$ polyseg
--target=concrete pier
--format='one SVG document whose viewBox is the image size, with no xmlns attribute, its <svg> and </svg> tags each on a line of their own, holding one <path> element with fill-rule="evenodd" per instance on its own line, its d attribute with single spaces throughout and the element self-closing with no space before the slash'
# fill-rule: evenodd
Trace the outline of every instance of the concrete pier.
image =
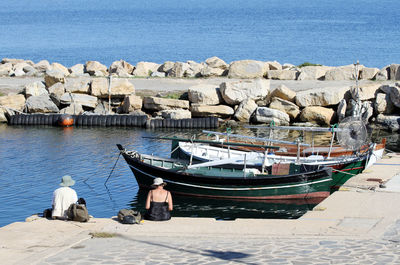
<svg viewBox="0 0 400 265">
<path fill-rule="evenodd" d="M 234 221 L 218 221 L 208 218 L 175 218 L 166 222 L 155 222 L 145 221 L 139 225 L 122 225 L 112 218 L 108 219 L 93 218 L 87 223 L 83 223 L 49 220 L 32 216 L 24 223 L 16 223 L 0 228 L 0 264 L 367 264 L 400 264 L 400 154 L 389 154 L 363 173 L 351 178 L 343 187 L 298 220 L 238 219 Z"/>
</svg>

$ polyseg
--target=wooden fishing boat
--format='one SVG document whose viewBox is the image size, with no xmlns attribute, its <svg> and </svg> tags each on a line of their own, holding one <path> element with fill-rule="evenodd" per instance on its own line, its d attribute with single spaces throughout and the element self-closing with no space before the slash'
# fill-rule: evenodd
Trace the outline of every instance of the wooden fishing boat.
<svg viewBox="0 0 400 265">
<path fill-rule="evenodd" d="M 253 167 L 260 168 L 263 166 L 269 166 L 284 163 L 300 163 L 306 165 L 315 165 L 330 167 L 332 168 L 332 178 L 331 187 L 334 191 L 344 184 L 347 180 L 363 171 L 370 160 L 371 159 L 372 149 L 367 153 L 356 155 L 329 158 L 319 155 L 313 155 L 306 157 L 286 156 L 282 156 L 274 154 L 267 154 L 259 152 L 248 152 L 240 150 L 230 149 L 213 146 L 200 143 L 181 142 L 174 140 L 176 141 L 172 141 L 172 149 L 173 151 L 171 155 L 174 158 L 198 161 L 204 162 L 231 159 L 231 166 L 236 165 L 242 165 L 246 164 L 247 167 Z"/>
<path fill-rule="evenodd" d="M 291 163 L 286 165 L 289 171 L 287 175 L 272 174 L 273 167 L 267 167 L 266 173 L 262 173 L 257 169 L 244 167 L 240 169 L 209 166 L 202 163 L 196 164 L 191 164 L 187 161 L 177 159 L 163 158 L 149 155 L 139 154 L 138 152 L 125 150 L 121 145 L 117 145 L 120 151 L 133 173 L 140 187 L 149 188 L 152 184 L 154 178 L 161 177 L 168 184 L 168 188 L 172 193 L 193 196 L 234 199 L 266 200 L 275 199 L 293 199 L 324 198 L 330 195 L 331 177 L 331 169 L 317 165 L 304 165 Z"/>
</svg>

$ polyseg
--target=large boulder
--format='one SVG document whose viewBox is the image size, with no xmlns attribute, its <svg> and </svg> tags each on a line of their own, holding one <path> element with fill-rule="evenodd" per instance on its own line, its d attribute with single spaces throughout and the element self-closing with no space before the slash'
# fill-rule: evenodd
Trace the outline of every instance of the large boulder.
<svg viewBox="0 0 400 265">
<path fill-rule="evenodd" d="M 375 111 L 376 113 L 381 114 L 391 114 L 393 111 L 394 110 L 394 106 L 390 99 L 390 94 L 380 93 L 378 93 L 376 97 L 374 105 Z"/>
<path fill-rule="evenodd" d="M 400 116 L 398 115 L 388 115 L 378 114 L 376 118 L 376 122 L 381 125 L 385 127 L 391 131 L 391 132 L 395 132 L 400 131 Z"/>
<path fill-rule="evenodd" d="M 85 72 L 88 73 L 92 76 L 104 76 L 108 75 L 108 70 L 106 66 L 97 61 L 87 61 L 85 65 Z"/>
<path fill-rule="evenodd" d="M 386 66 L 379 70 L 379 72 L 375 75 L 375 79 L 378 81 L 384 81 L 389 79 L 390 67 L 391 66 Z"/>
<path fill-rule="evenodd" d="M 175 63 L 170 61 L 167 61 L 163 63 L 158 69 L 159 72 L 162 72 L 167 73 L 174 67 Z"/>
<path fill-rule="evenodd" d="M 24 108 L 26 100 L 25 99 L 24 95 L 20 94 L 11 94 L 13 95 L 4 96 L 0 96 L 0 106 L 2 106 L 13 110 L 22 111 Z"/>
<path fill-rule="evenodd" d="M 221 103 L 222 99 L 219 89 L 219 87 L 215 85 L 201 84 L 203 85 L 197 85 L 193 86 L 188 89 L 188 93 L 189 101 L 192 103 L 197 103 L 205 105 L 217 105 Z"/>
<path fill-rule="evenodd" d="M 398 83 L 396 83 L 395 86 L 392 86 L 390 92 L 390 98 L 392 102 L 396 107 L 400 108 L 400 84 Z"/>
<path fill-rule="evenodd" d="M 242 122 L 249 122 L 252 115 L 257 108 L 258 106 L 253 99 L 248 98 L 246 99 L 240 103 L 234 114 L 235 119 Z"/>
<path fill-rule="evenodd" d="M 7 111 L 8 113 L 7 109 L 4 108 L 0 106 L 0 123 L 7 123 L 8 121 L 6 115 Z"/>
<path fill-rule="evenodd" d="M 300 120 L 302 121 L 314 123 L 323 126 L 329 126 L 334 116 L 334 110 L 329 108 L 326 108 L 318 106 L 310 106 L 303 109 L 300 115 Z"/>
<path fill-rule="evenodd" d="M 44 80 L 45 80 L 46 87 L 50 87 L 56 83 L 61 82 L 59 83 L 64 83 L 65 81 L 65 76 L 62 71 L 55 70 L 51 69 L 53 70 L 47 70 L 45 74 Z"/>
<path fill-rule="evenodd" d="M 73 104 L 73 103 L 83 105 L 81 106 L 91 108 L 93 109 L 97 107 L 98 102 L 96 97 L 84 94 L 67 93 L 63 93 L 65 94 L 60 98 L 60 103 L 64 105 L 68 105 Z"/>
<path fill-rule="evenodd" d="M 48 94 L 48 92 L 45 87 L 45 86 L 42 81 L 38 81 L 36 82 L 30 83 L 26 85 L 25 84 L 24 91 L 25 97 L 28 98 L 31 96 L 38 96 L 44 94 Z"/>
<path fill-rule="evenodd" d="M 269 98 L 276 97 L 292 102 L 295 102 L 296 92 L 295 92 L 284 85 L 282 84 L 277 87 L 270 93 Z"/>
<path fill-rule="evenodd" d="M 10 63 L 5 63 L 7 64 L 0 64 L 0 76 L 9 76 L 12 71 L 13 67 L 14 66 Z"/>
<path fill-rule="evenodd" d="M 189 101 L 185 100 L 170 99 L 157 97 L 151 97 L 153 96 L 149 97 L 144 97 L 143 102 L 143 108 L 149 110 L 156 111 L 172 109 L 189 109 Z"/>
<path fill-rule="evenodd" d="M 23 63 L 18 63 L 13 66 L 14 76 L 17 77 L 25 76 L 29 71 L 36 71 L 34 67 L 30 65 L 25 62 L 21 62 Z"/>
<path fill-rule="evenodd" d="M 121 104 L 120 108 L 120 112 L 123 113 L 129 113 L 142 108 L 143 102 L 142 98 L 140 96 L 132 95 L 128 95 L 130 96 L 126 96 Z"/>
<path fill-rule="evenodd" d="M 266 73 L 266 77 L 267 79 L 282 80 L 297 80 L 299 73 L 297 70 L 268 70 Z"/>
<path fill-rule="evenodd" d="M 263 77 L 267 70 L 269 70 L 269 64 L 265 62 L 253 60 L 241 60 L 239 61 L 235 61 L 230 64 L 228 73 L 228 77 L 233 78 L 259 78 Z"/>
<path fill-rule="evenodd" d="M 178 78 L 187 77 L 187 72 L 190 68 L 190 65 L 187 63 L 179 62 L 175 62 L 177 63 L 174 63 L 173 67 L 168 71 L 167 75 L 170 77 L 174 77 Z"/>
<path fill-rule="evenodd" d="M 187 119 L 192 118 L 192 115 L 190 111 L 186 109 L 178 109 L 174 110 L 164 110 L 160 111 L 160 115 L 165 119 Z"/>
<path fill-rule="evenodd" d="M 133 71 L 133 75 L 136 76 L 145 77 L 149 77 L 153 72 L 157 72 L 157 71 L 160 66 L 161 65 L 151 62 L 138 62 L 134 70 Z"/>
<path fill-rule="evenodd" d="M 64 95 L 65 91 L 64 84 L 60 83 L 57 83 L 48 88 L 48 89 L 50 96 L 50 97 L 57 106 L 59 107 L 61 103 L 60 101 L 62 96 Z"/>
<path fill-rule="evenodd" d="M 400 80 L 400 64 L 391 64 L 389 67 L 389 79 L 392 80 Z"/>
<path fill-rule="evenodd" d="M 228 68 L 228 64 L 226 62 L 219 58 L 215 56 L 210 58 L 209 58 L 205 60 L 206 65 L 212 68 L 219 68 L 223 70 L 229 69 Z"/>
<path fill-rule="evenodd" d="M 223 118 L 227 118 L 231 117 L 234 113 L 234 109 L 230 107 L 225 105 L 210 105 L 192 104 L 190 108 L 193 117 L 204 117 L 213 116 Z"/>
<path fill-rule="evenodd" d="M 48 94 L 41 94 L 43 95 L 29 97 L 26 101 L 25 106 L 28 113 L 56 113 L 60 110 L 58 108 L 51 99 Z"/>
<path fill-rule="evenodd" d="M 281 64 L 279 62 L 275 61 L 269 61 L 265 62 L 269 65 L 269 70 L 282 70 L 283 68 Z"/>
<path fill-rule="evenodd" d="M 206 66 L 201 69 L 200 74 L 203 77 L 212 77 L 221 76 L 227 71 L 220 68 L 215 68 L 208 66 Z"/>
<path fill-rule="evenodd" d="M 59 113 L 62 114 L 79 115 L 83 113 L 84 111 L 82 105 L 78 103 L 73 103 L 68 106 L 60 110 Z"/>
<path fill-rule="evenodd" d="M 81 76 L 85 75 L 84 70 L 85 70 L 85 66 L 82 64 L 77 64 L 69 68 L 70 76 L 73 77 Z"/>
<path fill-rule="evenodd" d="M 271 102 L 269 106 L 269 108 L 279 110 L 288 114 L 291 120 L 295 120 L 300 113 L 300 110 L 298 106 L 291 102 L 280 98 L 274 97 Z"/>
<path fill-rule="evenodd" d="M 341 99 L 343 99 L 345 94 L 349 89 L 349 87 L 328 87 L 316 89 L 297 92 L 295 100 L 297 106 L 301 107 L 316 106 L 326 106 L 335 105 L 339 103 Z"/>
<path fill-rule="evenodd" d="M 336 80 L 354 80 L 356 79 L 356 75 L 355 66 L 353 65 L 345 65 L 347 66 L 342 66 L 333 68 L 325 73 L 325 80 L 329 81 Z M 361 64 L 359 67 L 359 71 L 362 71 L 363 67 Z"/>
<path fill-rule="evenodd" d="M 272 122 L 276 125 L 283 125 L 281 126 L 289 125 L 290 118 L 288 114 L 279 110 L 269 108 L 265 107 L 258 107 L 255 112 L 255 114 L 253 118 L 253 121 L 257 123 L 265 123 L 269 124 Z"/>
<path fill-rule="evenodd" d="M 269 80 L 262 79 L 258 78 L 260 79 L 250 80 L 234 81 L 228 82 L 224 82 L 220 84 L 220 90 L 223 100 L 229 105 L 237 105 L 244 100 L 248 98 L 255 100 L 264 98 L 268 95 L 270 84 Z"/>
<path fill-rule="evenodd" d="M 68 76 L 70 73 L 67 67 L 64 66 L 58 63 L 52 63 L 50 67 L 51 67 L 52 70 L 54 70 L 62 72 L 64 76 Z"/>
<path fill-rule="evenodd" d="M 323 80 L 327 71 L 332 69 L 332 67 L 326 66 L 305 66 L 300 68 L 300 73 L 297 80 Z"/>
<path fill-rule="evenodd" d="M 111 64 L 110 69 L 110 73 L 115 73 L 119 76 L 122 77 L 126 77 L 126 75 L 131 76 L 135 67 L 129 63 L 123 60 L 119 60 L 121 61 L 115 61 Z"/>
<path fill-rule="evenodd" d="M 3 58 L 1 62 L 1 64 L 12 63 L 10 64 L 14 65 L 18 63 L 27 62 L 23 59 L 9 58 Z"/>
<path fill-rule="evenodd" d="M 130 95 L 135 93 L 135 89 L 133 84 L 126 79 L 122 79 L 112 78 L 111 81 L 111 97 L 114 98 L 124 98 L 125 96 Z M 91 95 L 94 96 L 101 98 L 108 98 L 109 94 L 109 80 L 105 78 L 94 78 L 93 80 L 92 78 L 91 89 Z"/>
<path fill-rule="evenodd" d="M 358 96 L 360 100 L 364 101 L 365 100 L 369 100 L 374 99 L 377 93 L 381 86 L 381 84 L 371 83 L 373 84 L 367 84 L 359 86 L 358 92 Z M 353 99 L 357 99 L 357 88 L 355 87 L 351 87 L 350 92 L 352 96 Z"/>
<path fill-rule="evenodd" d="M 202 74 L 204 68 L 206 67 L 204 63 L 198 63 L 194 61 L 190 60 L 191 61 L 187 61 L 187 63 L 189 66 L 189 67 L 184 75 L 184 77 L 200 77 Z"/>
<path fill-rule="evenodd" d="M 360 75 L 360 79 L 366 80 L 370 80 L 375 79 L 375 78 L 377 74 L 380 70 L 377 68 L 371 68 L 365 67 L 361 70 Z"/>
<path fill-rule="evenodd" d="M 79 78 L 67 78 L 65 81 L 65 90 L 66 92 L 77 93 L 89 94 L 90 92 L 90 85 L 91 79 L 87 77 L 81 77 Z"/>
<path fill-rule="evenodd" d="M 51 67 L 50 63 L 46 60 L 42 60 L 32 66 L 39 72 L 40 72 L 44 73 L 51 68 Z"/>
</svg>

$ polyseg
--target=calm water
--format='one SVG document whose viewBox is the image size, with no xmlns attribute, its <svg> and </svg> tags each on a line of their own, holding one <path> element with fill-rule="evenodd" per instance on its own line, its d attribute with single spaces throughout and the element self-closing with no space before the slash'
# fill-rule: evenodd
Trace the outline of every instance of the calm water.
<svg viewBox="0 0 400 265">
<path fill-rule="evenodd" d="M 175 61 L 195 60 L 199 62 L 216 55 L 228 62 L 241 59 L 274 60 L 284 63 L 300 64 L 306 61 L 332 66 L 351 64 L 358 60 L 364 65 L 379 68 L 391 63 L 400 63 L 400 32 L 398 28 L 398 1 L 392 0 L 334 0 L 285 0 L 254 0 L 250 1 L 232 0 L 211 1 L 179 0 L 160 1 L 154 0 L 121 0 L 117 1 L 95 0 L 74 0 L 64 1 L 42 0 L 38 1 L 26 0 L 13 1 L 5 0 L 0 2 L 0 57 L 31 59 L 36 62 L 42 59 L 59 62 L 67 66 L 83 63 L 87 60 L 97 60 L 107 65 L 116 60 L 123 59 L 134 64 L 141 60 L 162 63 L 168 60 Z"/>
<path fill-rule="evenodd" d="M 116 162 L 118 156 L 117 143 L 121 143 L 129 149 L 134 149 L 144 153 L 169 156 L 170 142 L 147 139 L 141 137 L 146 136 L 189 136 L 201 132 L 192 130 L 148 130 L 136 128 L 64 128 L 41 126 L 9 126 L 0 124 L 0 226 L 17 221 L 22 221 L 32 214 L 41 212 L 46 208 L 51 207 L 51 199 L 53 190 L 57 188 L 63 175 L 70 174 L 76 181 L 75 188 L 79 196 L 84 197 L 87 201 L 90 214 L 96 217 L 108 217 L 115 216 L 120 209 L 129 207 L 142 210 L 145 196 L 144 192 L 139 192 L 137 184 L 125 161 L 121 158 L 116 165 L 105 187 L 104 184 Z M 294 218 L 299 217 L 314 206 L 314 202 L 297 201 L 291 204 L 283 202 L 277 203 L 250 203 L 235 201 L 222 201 L 198 199 L 189 199 L 185 197 L 175 197 L 174 202 L 175 206 L 173 216 L 213 217 L 220 219 L 226 219 L 243 217 L 248 218 Z M 400 141 L 398 135 L 389 135 L 389 149 L 395 149 L 400 150 Z M 249 130 L 243 129 L 238 132 L 250 135 L 266 136 L 267 132 L 260 130 Z M 275 137 L 288 138 L 298 137 L 296 134 L 281 133 Z M 320 142 L 329 142 L 329 137 L 325 135 L 320 135 L 315 138 Z"/>
</svg>

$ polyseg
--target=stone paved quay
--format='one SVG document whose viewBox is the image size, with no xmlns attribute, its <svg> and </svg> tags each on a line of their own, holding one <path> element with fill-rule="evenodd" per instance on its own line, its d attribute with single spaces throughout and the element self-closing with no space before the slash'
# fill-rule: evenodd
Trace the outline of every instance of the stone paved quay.
<svg viewBox="0 0 400 265">
<path fill-rule="evenodd" d="M 0 264 L 400 264 L 400 154 L 393 154 L 385 157 L 363 173 L 351 179 L 340 191 L 336 192 L 298 220 L 274 220 L 240 219 L 233 221 L 219 221 L 208 218 L 175 218 L 167 222 L 145 222 L 139 225 L 122 225 L 114 219 L 93 218 L 87 223 L 56 221 L 32 217 L 28 222 L 11 224 L 0 229 Z M 101 235 L 111 235 L 112 237 L 101 237 Z"/>
</svg>

